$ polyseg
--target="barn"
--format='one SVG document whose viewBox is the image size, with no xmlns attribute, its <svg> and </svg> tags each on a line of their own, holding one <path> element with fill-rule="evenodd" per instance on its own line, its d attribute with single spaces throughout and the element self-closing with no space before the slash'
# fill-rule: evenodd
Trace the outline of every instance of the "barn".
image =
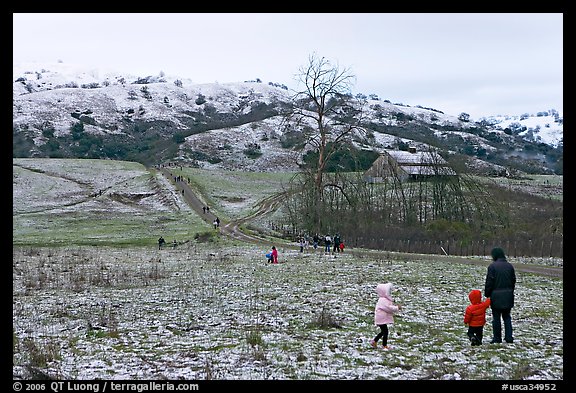
<svg viewBox="0 0 576 393">
<path fill-rule="evenodd" d="M 457 174 L 437 152 L 431 151 L 417 151 L 415 147 L 410 147 L 408 151 L 394 150 L 386 150 L 377 158 L 369 169 L 364 174 L 365 181 L 372 183 L 377 183 L 382 182 L 388 178 L 395 178 L 401 181 L 417 180 L 421 180 L 436 176 L 456 176 Z"/>
</svg>

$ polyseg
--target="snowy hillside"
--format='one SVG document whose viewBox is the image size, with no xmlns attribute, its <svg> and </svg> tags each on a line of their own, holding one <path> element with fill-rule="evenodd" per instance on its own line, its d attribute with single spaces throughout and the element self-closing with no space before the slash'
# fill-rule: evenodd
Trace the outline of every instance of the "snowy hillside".
<svg viewBox="0 0 576 393">
<path fill-rule="evenodd" d="M 246 112 L 250 107 L 245 103 L 256 100 L 268 104 L 275 99 L 286 99 L 287 94 L 285 90 L 260 83 L 250 82 L 219 84 L 195 84 L 188 80 L 161 75 L 139 77 L 108 72 L 104 73 L 58 63 L 39 68 L 31 68 L 32 64 L 14 65 L 13 69 L 14 85 L 13 90 L 14 106 L 13 121 L 15 126 L 37 116 L 52 122 L 57 132 L 68 133 L 73 112 L 89 114 L 96 124 L 88 124 L 89 131 L 111 133 L 119 129 L 126 118 L 142 120 L 163 120 L 172 122 L 180 129 L 188 128 L 181 120 L 187 117 L 186 112 L 197 110 L 207 103 L 217 112 L 228 112 L 230 107 L 239 112 Z"/>
<path fill-rule="evenodd" d="M 501 130 L 509 129 L 518 130 L 518 134 L 529 140 L 554 146 L 557 146 L 563 142 L 563 120 L 559 113 L 554 110 L 540 112 L 536 114 L 526 114 L 519 116 L 496 116 L 486 119 L 493 124 L 496 129 Z"/>
<path fill-rule="evenodd" d="M 178 160 L 200 167 L 213 167 L 261 171 L 294 170 L 298 168 L 295 151 L 286 147 L 282 114 L 291 101 L 293 93 L 284 86 L 270 81 L 198 84 L 191 80 L 165 75 L 162 71 L 157 75 L 137 76 L 61 63 L 43 64 L 13 64 L 13 130 L 19 136 L 17 157 L 73 157 L 127 159 L 150 163 Z M 364 99 L 364 134 L 371 136 L 367 139 L 357 135 L 354 142 L 358 148 L 379 151 L 409 144 L 422 149 L 430 148 L 430 135 L 438 139 L 438 144 L 450 154 L 466 152 L 474 162 L 474 154 L 480 150 L 493 155 L 501 148 L 523 150 L 525 144 L 518 144 L 518 136 L 531 143 L 545 143 L 556 149 L 563 141 L 562 115 L 553 110 L 518 117 L 500 116 L 484 118 L 477 122 L 462 118 L 462 114 L 446 114 L 436 109 L 395 103 L 373 96 L 367 97 L 360 93 L 355 97 Z M 535 151 L 527 160 L 553 166 L 555 161 Z M 79 124 L 83 135 L 92 135 L 89 141 L 80 141 L 82 135 L 73 133 L 72 127 Z M 487 138 L 476 131 L 480 126 L 487 133 L 497 134 L 496 138 Z M 494 145 L 493 139 L 498 140 L 506 146 Z M 542 172 L 551 172 L 550 166 Z"/>
</svg>

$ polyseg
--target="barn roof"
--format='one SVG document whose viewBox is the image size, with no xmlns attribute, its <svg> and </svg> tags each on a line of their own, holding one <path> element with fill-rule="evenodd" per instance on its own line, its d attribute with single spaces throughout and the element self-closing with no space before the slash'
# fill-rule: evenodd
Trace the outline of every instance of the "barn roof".
<svg viewBox="0 0 576 393">
<path fill-rule="evenodd" d="M 386 150 L 385 152 L 395 159 L 399 165 L 437 165 L 441 164 L 444 165 L 448 163 L 437 153 L 432 151 L 428 152 L 412 152 L 397 150 Z"/>
<path fill-rule="evenodd" d="M 369 169 L 365 172 L 365 176 L 372 178 L 390 176 L 392 167 L 396 167 L 400 172 L 408 176 L 452 176 L 457 174 L 438 153 L 433 151 L 420 152 L 414 151 L 385 150 Z"/>
</svg>

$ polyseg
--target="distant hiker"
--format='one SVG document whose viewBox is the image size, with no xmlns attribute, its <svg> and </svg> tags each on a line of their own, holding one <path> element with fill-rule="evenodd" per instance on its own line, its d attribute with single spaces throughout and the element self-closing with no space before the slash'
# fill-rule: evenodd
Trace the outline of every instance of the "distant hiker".
<svg viewBox="0 0 576 393">
<path fill-rule="evenodd" d="M 326 235 L 324 240 L 325 242 L 325 253 L 326 253 L 330 254 L 331 248 L 331 246 L 332 240 L 330 235 Z"/>
<path fill-rule="evenodd" d="M 344 252 L 344 246 L 345 248 L 344 242 L 341 241 L 339 245 L 339 248 L 340 252 Z"/>
<path fill-rule="evenodd" d="M 272 263 L 274 264 L 278 264 L 278 252 L 275 246 L 272 246 Z"/>
<path fill-rule="evenodd" d="M 333 239 L 333 253 L 340 252 L 340 247 L 339 249 L 340 241 L 340 235 L 338 234 L 336 234 Z"/>
<path fill-rule="evenodd" d="M 204 215 L 206 212 L 206 208 L 207 207 L 203 206 L 203 211 Z"/>
<path fill-rule="evenodd" d="M 316 250 L 319 244 L 320 240 L 318 234 L 315 234 L 313 237 L 313 248 Z"/>
<path fill-rule="evenodd" d="M 486 310 L 490 304 L 490 298 L 487 298 L 482 302 L 482 295 L 481 291 L 477 289 L 474 289 L 470 291 L 468 296 L 471 304 L 467 306 L 465 310 L 464 323 L 468 328 L 467 334 L 472 346 L 477 346 L 482 344 L 483 332 L 483 328 L 486 322 Z"/>
<path fill-rule="evenodd" d="M 216 226 L 219 227 L 220 225 L 220 221 L 218 217 L 216 217 L 215 222 L 216 222 Z"/>
<path fill-rule="evenodd" d="M 158 240 L 159 250 L 161 250 L 163 245 L 165 244 L 165 241 L 163 237 L 160 237 Z"/>
<path fill-rule="evenodd" d="M 217 229 L 218 225 L 217 221 L 215 219 L 213 222 L 214 229 Z"/>
<path fill-rule="evenodd" d="M 304 249 L 304 238 L 300 237 L 302 238 L 299 238 L 299 241 L 300 253 L 303 253 Z"/>
<path fill-rule="evenodd" d="M 206 206 L 206 211 L 208 214 L 210 210 L 209 206 Z"/>
<path fill-rule="evenodd" d="M 372 347 L 376 348 L 379 340 L 382 339 L 382 348 L 386 350 L 392 349 L 388 345 L 388 338 L 389 332 L 388 325 L 395 323 L 393 315 L 399 312 L 402 308 L 398 305 L 394 304 L 393 300 L 391 296 L 391 291 L 394 286 L 390 283 L 383 284 L 377 284 L 376 291 L 379 297 L 374 310 L 374 324 L 379 327 L 380 331 L 371 342 Z"/>
</svg>

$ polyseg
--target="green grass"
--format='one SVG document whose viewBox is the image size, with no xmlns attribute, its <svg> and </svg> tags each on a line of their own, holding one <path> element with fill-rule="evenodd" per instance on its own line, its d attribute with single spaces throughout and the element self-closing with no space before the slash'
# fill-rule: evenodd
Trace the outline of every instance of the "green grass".
<svg viewBox="0 0 576 393">
<path fill-rule="evenodd" d="M 519 179 L 500 177 L 493 177 L 473 176 L 471 177 L 481 183 L 492 183 L 509 190 L 519 190 L 538 196 L 563 201 L 563 192 L 561 192 L 563 185 L 563 175 L 530 175 L 525 178 Z"/>
<path fill-rule="evenodd" d="M 163 236 L 167 242 L 175 241 L 180 242 L 192 239 L 196 234 L 209 231 L 213 228 L 204 222 L 194 213 L 168 213 L 164 212 L 160 213 L 149 212 L 139 215 L 127 213 L 113 213 L 109 214 L 90 212 L 82 213 L 76 212 L 61 214 L 51 214 L 41 213 L 13 216 L 13 246 L 40 246 L 93 245 L 107 246 L 111 245 L 122 246 L 141 246 L 157 244 L 158 237 Z"/>
</svg>

